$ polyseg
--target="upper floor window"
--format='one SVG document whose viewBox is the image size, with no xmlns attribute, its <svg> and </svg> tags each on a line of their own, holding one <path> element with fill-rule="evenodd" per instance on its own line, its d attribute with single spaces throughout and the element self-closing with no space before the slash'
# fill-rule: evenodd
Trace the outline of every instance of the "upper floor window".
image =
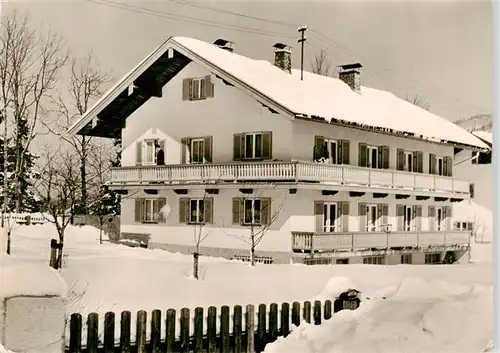
<svg viewBox="0 0 500 353">
<path fill-rule="evenodd" d="M 315 136 L 315 143 L 313 149 L 313 160 L 319 162 L 325 162 L 331 164 L 349 164 L 350 145 L 349 141 L 345 140 L 339 140 L 328 138 L 321 136 Z"/>
<path fill-rule="evenodd" d="M 377 168 L 389 169 L 389 162 L 390 150 L 388 146 L 370 146 L 364 143 L 360 143 L 358 151 L 358 165 L 362 167 Z"/>
<path fill-rule="evenodd" d="M 207 137 L 201 137 L 191 138 L 189 137 L 181 139 L 181 164 L 191 164 L 212 163 L 212 148 L 213 140 L 211 136 Z"/>
<path fill-rule="evenodd" d="M 452 209 L 451 206 L 440 206 L 442 207 L 429 206 L 428 214 L 429 226 L 429 231 L 441 231 L 450 230 L 451 226 Z"/>
<path fill-rule="evenodd" d="M 182 99 L 191 101 L 196 100 L 200 100 L 213 97 L 214 95 L 214 86 L 211 81 L 211 77 L 212 76 L 208 75 L 204 77 L 191 78 L 187 78 L 183 80 L 182 94 Z"/>
<path fill-rule="evenodd" d="M 446 156 L 437 156 L 434 154 L 429 154 L 429 173 L 432 174 L 444 176 L 452 176 L 453 162 L 453 158 Z"/>
<path fill-rule="evenodd" d="M 423 153 L 419 151 L 410 151 L 401 149 L 397 149 L 397 170 L 409 172 L 414 172 L 423 173 Z"/>
<path fill-rule="evenodd" d="M 388 224 L 388 204 L 368 204 L 360 203 L 358 212 L 359 216 L 360 226 L 360 231 L 365 232 L 377 232 L 384 231 Z"/>
<path fill-rule="evenodd" d="M 316 231 L 328 233 L 333 232 L 347 232 L 349 227 L 349 202 L 330 202 L 316 201 L 314 206 L 316 222 Z"/>
<path fill-rule="evenodd" d="M 421 230 L 422 210 L 422 206 L 418 205 L 396 205 L 397 226 L 397 230 L 407 232 L 418 230 L 417 231 Z"/>
<path fill-rule="evenodd" d="M 233 139 L 233 160 L 263 160 L 272 158 L 272 132 L 249 132 L 247 133 L 234 134 Z"/>
<path fill-rule="evenodd" d="M 136 141 L 136 165 L 148 165 L 165 164 L 165 141 L 157 139 L 144 139 L 146 140 Z M 158 154 L 161 153 L 161 156 Z"/>
</svg>

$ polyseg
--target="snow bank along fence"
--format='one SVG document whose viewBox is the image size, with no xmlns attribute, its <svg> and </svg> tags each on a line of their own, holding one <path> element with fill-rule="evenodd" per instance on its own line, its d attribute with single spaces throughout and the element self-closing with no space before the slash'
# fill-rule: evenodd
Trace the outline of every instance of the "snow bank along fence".
<svg viewBox="0 0 500 353">
<path fill-rule="evenodd" d="M 165 318 L 162 318 L 162 311 L 157 309 L 152 311 L 149 326 L 147 312 L 143 310 L 138 311 L 136 317 L 135 336 L 132 331 L 130 310 L 121 312 L 118 332 L 114 331 L 118 321 L 114 312 L 105 312 L 103 329 L 100 330 L 98 313 L 90 313 L 86 321 L 86 342 L 82 341 L 83 332 L 82 315 L 77 313 L 71 315 L 69 331 L 69 346 L 66 346 L 65 353 L 117 353 L 206 353 L 262 353 L 267 344 L 276 341 L 278 337 L 287 337 L 291 331 L 290 323 L 297 326 L 303 321 L 317 325 L 331 318 L 333 313 L 343 310 L 356 310 L 360 303 L 358 290 L 351 289 L 343 293 L 333 301 L 305 301 L 302 306 L 299 302 L 281 303 L 281 311 L 275 302 L 268 307 L 264 303 L 256 307 L 247 304 L 244 315 L 242 306 L 236 305 L 231 312 L 229 306 L 222 306 L 218 314 L 216 306 L 209 306 L 206 317 L 204 308 L 196 307 L 193 320 L 189 308 L 181 308 L 179 319 L 175 309 L 167 309 Z"/>
</svg>

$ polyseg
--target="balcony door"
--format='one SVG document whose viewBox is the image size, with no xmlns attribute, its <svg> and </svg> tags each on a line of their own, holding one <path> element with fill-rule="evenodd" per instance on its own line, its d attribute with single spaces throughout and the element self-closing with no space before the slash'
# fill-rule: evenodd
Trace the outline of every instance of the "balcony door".
<svg viewBox="0 0 500 353">
<path fill-rule="evenodd" d="M 323 206 L 323 232 L 327 232 L 327 233 L 336 231 L 337 219 L 337 205 L 336 203 L 326 202 Z"/>
<path fill-rule="evenodd" d="M 378 151 L 378 147 L 372 146 L 368 146 L 367 149 L 367 163 L 369 168 L 378 168 L 378 155 L 379 157 Z"/>
<path fill-rule="evenodd" d="M 374 232 L 378 231 L 378 216 L 377 205 L 367 205 L 366 214 L 366 231 L 369 232 Z"/>
<path fill-rule="evenodd" d="M 442 157 L 437 157 L 436 160 L 436 171 L 437 175 L 443 176 L 444 174 L 444 161 Z"/>
<path fill-rule="evenodd" d="M 411 152 L 405 151 L 404 154 L 404 170 L 408 172 L 414 172 L 413 157 L 413 153 Z"/>
<path fill-rule="evenodd" d="M 329 164 L 338 164 L 338 146 L 337 141 L 328 139 L 325 139 L 324 145 L 325 147 L 325 154 Z"/>
<path fill-rule="evenodd" d="M 403 230 L 407 232 L 412 230 L 413 226 L 413 213 L 412 206 L 405 206 L 404 209 L 404 215 L 403 220 L 404 228 Z"/>
<path fill-rule="evenodd" d="M 437 207 L 436 210 L 436 216 L 435 221 L 436 231 L 441 231 L 445 230 L 445 224 L 444 209 L 441 207 Z"/>
</svg>

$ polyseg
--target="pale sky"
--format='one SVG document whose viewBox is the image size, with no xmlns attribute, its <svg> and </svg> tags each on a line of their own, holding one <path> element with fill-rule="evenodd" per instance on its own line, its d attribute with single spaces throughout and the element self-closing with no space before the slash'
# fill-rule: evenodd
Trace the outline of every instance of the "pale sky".
<svg viewBox="0 0 500 353">
<path fill-rule="evenodd" d="M 63 35 L 69 47 L 76 53 L 84 55 L 91 49 L 104 68 L 112 70 L 116 81 L 169 36 L 189 36 L 212 43 L 217 37 L 235 41 L 235 52 L 257 59 L 273 60 L 273 45 L 280 41 L 293 47 L 292 67 L 300 68 L 300 47 L 296 41 L 298 36 L 296 24 L 304 24 L 308 26 L 304 68 L 310 70 L 312 56 L 322 48 L 326 50 L 334 66 L 359 61 L 362 65 L 362 85 L 390 91 L 401 97 L 418 94 L 430 103 L 432 112 L 450 120 L 454 120 L 480 113 L 492 113 L 492 18 L 491 3 L 483 1 L 457 2 L 453 1 L 425 2 L 395 1 L 307 2 L 291 1 L 253 2 L 240 0 L 231 2 L 197 0 L 169 0 L 134 2 L 122 0 L 35 1 L 16 1 L 12 4 L 20 9 L 29 11 L 34 24 L 42 21 Z M 275 21 L 291 23 L 292 26 L 265 22 L 228 14 L 228 11 Z M 116 3 L 143 8 L 131 11 L 118 8 Z M 224 28 L 199 25 L 199 21 L 208 21 Z M 218 12 L 195 7 L 201 5 L 224 11 Z M 197 23 L 178 22 L 179 15 Z"/>
</svg>

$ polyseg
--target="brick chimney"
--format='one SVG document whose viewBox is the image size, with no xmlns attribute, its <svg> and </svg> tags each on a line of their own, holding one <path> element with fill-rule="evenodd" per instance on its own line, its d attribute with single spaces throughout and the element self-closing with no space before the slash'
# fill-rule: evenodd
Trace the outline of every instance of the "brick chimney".
<svg viewBox="0 0 500 353">
<path fill-rule="evenodd" d="M 222 49 L 226 50 L 230 52 L 233 52 L 233 42 L 224 39 L 218 38 L 213 44 L 217 45 L 218 46 Z"/>
<path fill-rule="evenodd" d="M 273 46 L 275 49 L 275 58 L 274 65 L 278 67 L 284 71 L 290 73 L 291 75 L 291 47 L 281 43 L 277 43 Z"/>
<path fill-rule="evenodd" d="M 360 93 L 361 84 L 360 81 L 360 70 L 363 66 L 359 63 L 353 63 L 355 64 L 340 65 L 341 70 L 339 73 L 339 79 L 348 85 L 355 93 Z"/>
</svg>

